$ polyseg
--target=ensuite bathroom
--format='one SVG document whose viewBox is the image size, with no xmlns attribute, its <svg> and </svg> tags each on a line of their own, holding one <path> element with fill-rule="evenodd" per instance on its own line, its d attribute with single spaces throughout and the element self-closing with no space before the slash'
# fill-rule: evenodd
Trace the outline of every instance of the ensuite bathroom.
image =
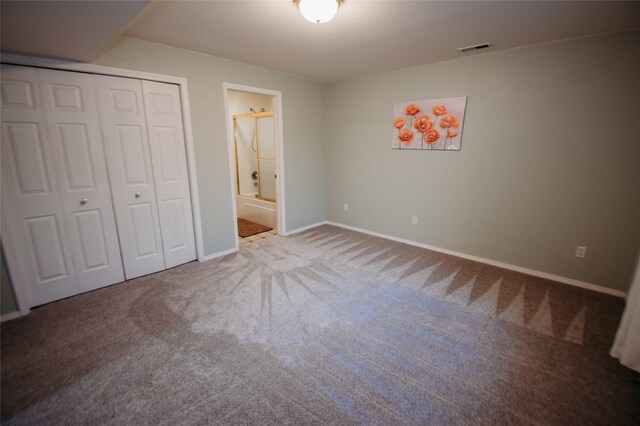
<svg viewBox="0 0 640 426">
<path fill-rule="evenodd" d="M 277 187 L 277 154 L 276 131 L 274 117 L 273 96 L 234 90 L 229 90 L 227 98 L 228 113 L 233 131 L 233 142 L 235 178 L 237 218 L 239 242 L 241 247 L 277 234 L 278 212 Z"/>
</svg>

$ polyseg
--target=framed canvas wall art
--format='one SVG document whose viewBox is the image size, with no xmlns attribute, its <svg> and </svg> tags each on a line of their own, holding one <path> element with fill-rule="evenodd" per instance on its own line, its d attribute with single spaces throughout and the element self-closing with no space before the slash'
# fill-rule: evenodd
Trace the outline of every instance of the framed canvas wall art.
<svg viewBox="0 0 640 426">
<path fill-rule="evenodd" d="M 463 123 L 466 106 L 467 97 L 448 98 L 396 103 L 394 109 L 392 149 L 425 150 L 444 150 L 459 151 L 461 146 Z"/>
</svg>

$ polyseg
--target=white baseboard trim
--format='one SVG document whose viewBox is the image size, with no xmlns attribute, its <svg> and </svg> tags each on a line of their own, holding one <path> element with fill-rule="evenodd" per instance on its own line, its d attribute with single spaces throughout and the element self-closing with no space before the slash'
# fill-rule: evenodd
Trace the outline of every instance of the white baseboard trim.
<svg viewBox="0 0 640 426">
<path fill-rule="evenodd" d="M 235 247 L 230 249 L 214 253 L 209 255 L 205 255 L 199 262 L 205 262 L 217 258 L 239 251 L 239 247 Z M 328 223 L 325 221 L 316 223 L 283 233 L 282 236 L 287 236 L 296 233 L 311 229 L 316 227 Z"/>
<path fill-rule="evenodd" d="M 15 319 L 21 317 L 22 315 L 19 311 L 15 311 L 10 313 L 4 314 L 0 316 L 0 322 L 3 322 Z"/>
<path fill-rule="evenodd" d="M 238 251 L 238 247 L 235 247 L 230 249 L 218 252 L 208 255 L 204 256 L 200 262 L 204 262 L 207 261 L 227 255 Z"/>
<path fill-rule="evenodd" d="M 331 221 L 326 221 L 318 224 L 328 224 L 347 229 L 415 246 L 466 259 L 534 276 L 555 281 L 566 284 L 611 295 L 622 298 L 626 298 L 627 293 L 622 291 L 561 276 L 539 271 L 517 266 L 476 256 L 450 250 L 437 247 L 376 232 Z"/>
<path fill-rule="evenodd" d="M 310 225 L 298 228 L 293 230 L 287 231 L 283 234 L 283 236 L 287 236 L 304 231 L 329 223 L 329 222 L 325 221 L 321 221 Z"/>
</svg>

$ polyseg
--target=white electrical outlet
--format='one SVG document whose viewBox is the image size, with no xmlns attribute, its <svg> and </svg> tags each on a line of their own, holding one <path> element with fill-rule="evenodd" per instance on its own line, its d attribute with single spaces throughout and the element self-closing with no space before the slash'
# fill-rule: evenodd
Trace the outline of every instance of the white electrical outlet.
<svg viewBox="0 0 640 426">
<path fill-rule="evenodd" d="M 587 248 L 584 246 L 577 246 L 575 252 L 575 256 L 579 258 L 586 258 Z"/>
<path fill-rule="evenodd" d="M 412 216 L 412 224 L 414 225 L 418 224 L 418 217 L 416 216 Z"/>
<path fill-rule="evenodd" d="M 343 211 L 348 211 L 349 209 L 349 205 L 348 203 L 344 203 L 343 209 L 345 210 Z"/>
</svg>

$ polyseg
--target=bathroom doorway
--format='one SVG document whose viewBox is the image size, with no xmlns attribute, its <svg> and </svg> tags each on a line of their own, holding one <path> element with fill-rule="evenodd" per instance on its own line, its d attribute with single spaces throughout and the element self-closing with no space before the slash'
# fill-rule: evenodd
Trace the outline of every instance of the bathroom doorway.
<svg viewBox="0 0 640 426">
<path fill-rule="evenodd" d="M 234 205 L 236 247 L 240 248 L 272 236 L 284 233 L 283 196 L 282 150 L 281 93 L 268 90 L 228 84 L 224 84 L 229 148 L 229 153 Z"/>
</svg>

